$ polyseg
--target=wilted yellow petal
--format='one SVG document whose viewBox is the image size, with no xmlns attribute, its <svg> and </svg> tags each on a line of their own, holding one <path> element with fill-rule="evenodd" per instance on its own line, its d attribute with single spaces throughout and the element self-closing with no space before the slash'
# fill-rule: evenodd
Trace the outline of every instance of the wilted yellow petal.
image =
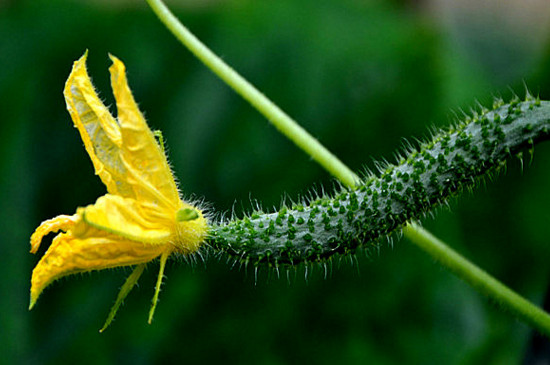
<svg viewBox="0 0 550 365">
<path fill-rule="evenodd" d="M 176 185 L 165 156 L 139 110 L 128 86 L 124 66 L 119 60 L 112 56 L 113 64 L 110 69 L 112 86 L 118 108 L 118 120 L 114 119 L 96 94 L 86 70 L 86 53 L 82 58 L 75 62 L 71 74 L 67 80 L 64 93 L 68 109 L 74 122 L 80 133 L 97 173 L 107 187 L 109 193 L 139 200 L 151 201 L 168 209 L 178 209 L 180 200 Z"/>
<path fill-rule="evenodd" d="M 124 239 L 114 235 L 89 227 L 83 236 L 76 238 L 71 232 L 59 234 L 53 241 L 50 247 L 34 269 L 31 281 L 31 309 L 45 287 L 54 281 L 64 276 L 81 272 L 124 266 L 134 265 L 149 262 L 172 248 L 167 246 L 145 244 Z"/>
<path fill-rule="evenodd" d="M 111 75 L 111 83 L 117 106 L 117 118 L 123 139 L 122 154 L 126 168 L 130 175 L 128 179 L 135 187 L 137 200 L 144 198 L 148 199 L 158 193 L 172 203 L 172 208 L 179 208 L 180 197 L 171 171 L 167 162 L 165 155 L 148 126 L 133 97 L 128 85 L 124 65 L 118 58 L 109 55 L 113 63 L 109 70 Z M 149 190 L 144 192 L 141 190 Z"/>
<path fill-rule="evenodd" d="M 40 225 L 31 236 L 31 253 L 36 253 L 39 247 L 43 237 L 49 233 L 54 233 L 60 230 L 66 231 L 70 229 L 76 223 L 79 218 L 77 215 L 70 216 L 66 215 L 61 215 L 54 218 L 44 221 Z"/>
<path fill-rule="evenodd" d="M 135 200 L 108 194 L 99 198 L 94 205 L 90 205 L 85 208 L 79 208 L 76 213 L 81 216 L 84 223 L 88 224 L 96 228 L 128 239 L 145 243 L 160 244 L 168 242 L 173 234 L 173 217 L 167 216 L 160 210 L 153 206 L 145 204 L 141 204 Z"/>
<path fill-rule="evenodd" d="M 67 107 L 75 126 L 79 131 L 87 151 L 91 159 L 97 174 L 106 186 L 109 193 L 133 198 L 133 189 L 125 180 L 126 170 L 120 158 L 119 151 L 122 142 L 122 138 L 118 124 L 109 111 L 101 101 L 95 91 L 87 72 L 85 63 L 87 57 L 87 53 L 74 63 L 72 71 L 65 85 L 64 94 Z"/>
</svg>

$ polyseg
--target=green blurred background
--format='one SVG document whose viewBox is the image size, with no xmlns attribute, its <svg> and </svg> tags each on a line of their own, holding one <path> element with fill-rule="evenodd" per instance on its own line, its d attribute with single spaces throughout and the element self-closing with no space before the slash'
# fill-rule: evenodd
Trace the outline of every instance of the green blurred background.
<svg viewBox="0 0 550 365">
<path fill-rule="evenodd" d="M 333 261 L 326 279 L 322 268 L 299 268 L 280 277 L 261 269 L 256 280 L 254 272 L 213 257 L 192 267 L 177 259 L 170 262 L 153 326 L 145 324 L 158 266 L 152 263 L 105 334 L 97 333 L 129 269 L 110 270 L 64 278 L 47 289 L 31 313 L 27 309 L 31 270 L 51 242 L 48 238 L 37 256 L 29 255 L 29 236 L 41 221 L 59 214 L 70 214 L 105 193 L 66 111 L 62 91 L 73 61 L 89 49 L 89 71 L 104 101 L 113 104 L 108 78 L 109 52 L 126 62 L 130 84 L 152 127 L 163 130 L 171 162 L 184 194 L 205 200 L 214 212 L 249 211 L 255 199 L 267 207 L 278 206 L 283 198 L 292 199 L 335 186 L 333 179 L 276 131 L 267 122 L 178 44 L 142 1 L 0 0 L 0 253 L 0 363 L 51 364 L 63 363 L 130 364 L 170 362 L 195 363 L 332 363 L 517 364 L 529 350 L 532 333 L 528 327 L 506 315 L 405 240 L 394 240 L 393 249 L 383 242 L 381 252 Z M 489 106 L 496 95 L 509 99 L 514 91 L 523 96 L 525 86 L 545 99 L 550 99 L 550 5 L 545 1 L 474 1 L 276 0 L 174 0 L 169 3 L 181 20 L 215 51 L 276 102 L 354 170 L 374 169 L 374 160 L 392 160 L 404 141 L 429 136 L 431 127 L 447 125 L 479 103 Z M 533 164 L 522 171 L 517 160 L 509 164 L 506 173 L 455 200 L 422 223 L 452 246 L 532 301 L 542 305 L 550 279 L 550 209 L 550 144 L 536 147 Z"/>
</svg>

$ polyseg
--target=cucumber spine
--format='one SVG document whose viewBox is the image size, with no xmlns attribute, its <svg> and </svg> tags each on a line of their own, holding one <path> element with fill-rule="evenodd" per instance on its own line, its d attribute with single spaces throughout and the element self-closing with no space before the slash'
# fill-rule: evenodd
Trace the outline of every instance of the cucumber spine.
<svg viewBox="0 0 550 365">
<path fill-rule="evenodd" d="M 395 164 L 387 164 L 378 176 L 367 177 L 355 188 L 341 188 L 338 192 L 301 204 L 281 207 L 279 211 L 271 213 L 255 212 L 241 219 L 233 219 L 212 224 L 207 244 L 217 252 L 224 252 L 247 264 L 272 266 L 293 265 L 305 262 L 322 262 L 336 255 L 353 253 L 358 247 L 375 248 L 379 239 L 389 235 L 411 220 L 422 218 L 427 213 L 468 187 L 473 187 L 479 179 L 505 165 L 507 160 L 527 148 L 533 149 L 535 144 L 550 138 L 550 102 L 528 96 L 525 101 L 515 100 L 507 104 L 496 100 L 492 110 L 485 109 L 446 130 L 439 132 L 429 141 L 410 151 Z"/>
</svg>

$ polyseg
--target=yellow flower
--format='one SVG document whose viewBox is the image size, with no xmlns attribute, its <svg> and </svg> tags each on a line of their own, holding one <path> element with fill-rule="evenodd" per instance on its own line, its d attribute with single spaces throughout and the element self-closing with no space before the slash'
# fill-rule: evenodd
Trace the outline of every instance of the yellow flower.
<svg viewBox="0 0 550 365">
<path fill-rule="evenodd" d="M 79 131 L 96 173 L 107 187 L 107 194 L 99 198 L 95 204 L 79 208 L 73 216 L 62 215 L 43 222 L 31 236 L 31 252 L 36 253 L 43 237 L 50 232 L 64 231 L 54 238 L 52 244 L 32 272 L 30 308 L 34 305 L 41 292 L 52 282 L 64 276 L 80 272 L 132 265 L 137 265 L 123 286 L 102 330 L 106 328 L 112 320 L 118 308 L 143 271 L 146 263 L 160 257 L 160 270 L 149 316 L 150 324 L 156 306 L 166 260 L 173 253 L 189 254 L 197 251 L 207 234 L 207 222 L 200 210 L 181 200 L 175 181 L 170 169 L 162 146 L 157 143 L 154 133 L 150 130 L 136 104 L 127 83 L 124 64 L 114 56 L 110 56 L 113 63 L 109 70 L 118 113 L 116 120 L 97 96 L 86 70 L 87 53 L 74 63 L 72 71 L 65 85 L 64 94 L 68 110 L 76 127 Z"/>
</svg>

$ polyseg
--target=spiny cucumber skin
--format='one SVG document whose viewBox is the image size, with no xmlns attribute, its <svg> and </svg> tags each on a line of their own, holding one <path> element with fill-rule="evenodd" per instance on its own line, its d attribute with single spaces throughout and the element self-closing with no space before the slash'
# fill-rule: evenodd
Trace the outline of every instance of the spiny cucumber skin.
<svg viewBox="0 0 550 365">
<path fill-rule="evenodd" d="M 281 208 L 278 213 L 255 213 L 248 217 L 211 226 L 209 246 L 249 263 L 274 266 L 323 261 L 337 253 L 344 254 L 352 252 L 359 246 L 375 245 L 378 239 L 391 233 L 411 219 L 419 218 L 463 189 L 474 184 L 479 177 L 505 164 L 506 159 L 522 150 L 550 137 L 550 102 L 530 98 L 523 102 L 517 100 L 505 105 L 497 103 L 492 111 L 484 111 L 437 135 L 429 142 L 424 144 L 394 165 L 388 165 L 379 177 L 370 177 L 355 189 L 344 189 L 332 197 L 323 197 L 307 204 Z"/>
</svg>

